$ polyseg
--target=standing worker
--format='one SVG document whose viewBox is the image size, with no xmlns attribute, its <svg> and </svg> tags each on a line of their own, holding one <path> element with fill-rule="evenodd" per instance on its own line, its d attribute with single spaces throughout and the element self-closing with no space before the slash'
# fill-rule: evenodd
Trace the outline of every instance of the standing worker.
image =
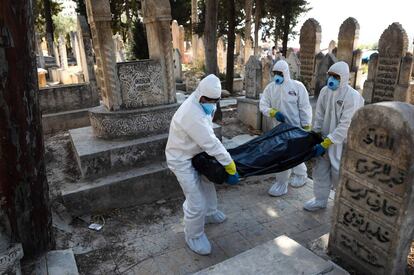
<svg viewBox="0 0 414 275">
<path fill-rule="evenodd" d="M 360 93 L 348 85 L 349 77 L 349 68 L 347 63 L 341 61 L 332 65 L 329 70 L 327 84 L 321 91 L 317 103 L 313 130 L 321 134 L 324 139 L 322 143 L 315 146 L 314 148 L 316 159 L 313 169 L 313 175 L 314 187 L 313 185 L 314 198 L 305 203 L 304 209 L 310 211 L 315 211 L 319 209 L 326 208 L 331 188 L 331 186 L 336 187 L 339 179 L 339 169 L 341 156 L 343 147 L 352 118 L 355 112 L 364 105 L 364 100 Z"/>
<path fill-rule="evenodd" d="M 275 118 L 272 126 L 276 126 L 277 122 L 287 122 L 293 126 L 300 127 L 308 131 L 311 127 L 312 117 L 312 108 L 309 101 L 308 93 L 305 87 L 301 82 L 291 79 L 288 64 L 285 60 L 280 60 L 273 66 L 274 81 L 267 85 L 260 100 L 260 110 L 265 116 Z M 272 196 L 282 196 L 288 192 L 288 180 L 292 187 L 301 187 L 306 183 L 307 175 L 307 169 L 305 163 L 301 164 L 293 168 L 276 174 L 276 181 L 268 192 Z M 292 171 L 290 179 L 288 177 Z"/>
<path fill-rule="evenodd" d="M 214 157 L 224 166 L 226 171 L 229 175 L 228 182 L 234 184 L 238 182 L 238 176 L 235 164 L 231 157 L 214 133 L 212 125 L 212 119 L 215 111 L 216 105 L 221 96 L 221 84 L 219 79 L 214 75 L 209 75 L 200 82 L 197 88 L 189 98 L 181 105 L 172 118 L 166 150 L 166 157 L 168 166 L 176 176 L 185 196 L 185 201 L 183 205 L 185 229 L 185 239 L 187 244 L 192 251 L 201 255 L 207 255 L 211 253 L 211 245 L 204 231 L 204 227 L 205 223 L 221 223 L 225 221 L 226 217 L 221 211 L 217 210 L 217 197 L 214 184 L 198 173 L 192 165 L 191 161 L 194 156 L 202 152 Z"/>
</svg>

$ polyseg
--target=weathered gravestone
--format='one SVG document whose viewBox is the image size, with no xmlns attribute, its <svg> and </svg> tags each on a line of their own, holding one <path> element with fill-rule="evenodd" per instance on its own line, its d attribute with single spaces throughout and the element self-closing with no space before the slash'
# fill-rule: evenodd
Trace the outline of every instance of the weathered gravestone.
<svg viewBox="0 0 414 275">
<path fill-rule="evenodd" d="M 183 26 L 181 24 L 179 27 L 179 35 L 178 48 L 183 59 L 186 50 L 185 49 L 185 30 Z M 183 60 L 184 59 L 180 60 L 183 61 Z"/>
<path fill-rule="evenodd" d="M 300 33 L 300 53 L 299 57 L 301 65 L 300 70 L 303 81 L 307 88 L 314 87 L 314 76 L 315 66 L 315 55 L 320 52 L 321 32 L 321 27 L 319 23 L 315 19 L 311 18 L 306 20 L 301 28 Z M 308 92 L 313 93 L 313 91 L 311 90 Z"/>
<path fill-rule="evenodd" d="M 337 258 L 344 266 L 357 271 L 361 274 L 389 275 L 396 274 L 403 274 L 407 264 L 407 258 L 413 237 L 414 228 L 414 108 L 411 104 L 396 102 L 386 102 L 365 106 L 355 114 L 350 125 L 347 142 L 341 161 L 340 183 L 336 195 L 333 215 L 334 219 L 330 235 L 329 248 L 331 255 Z"/>
<path fill-rule="evenodd" d="M 174 77 L 176 82 L 182 82 L 182 71 L 181 54 L 179 50 L 180 49 L 174 49 L 173 59 L 174 65 Z"/>
<path fill-rule="evenodd" d="M 295 52 L 291 51 L 288 55 L 286 61 L 289 65 L 289 69 L 291 78 L 294 79 L 299 79 L 300 75 L 300 66 L 301 64 L 299 59 Z"/>
<path fill-rule="evenodd" d="M 171 24 L 171 31 L 172 35 L 173 49 L 177 48 L 177 49 L 181 48 L 179 46 L 179 42 L 180 32 L 178 22 L 175 20 L 173 20 Z"/>
<path fill-rule="evenodd" d="M 225 44 L 224 39 L 223 37 L 219 37 L 217 44 L 217 60 L 219 71 L 220 73 L 224 73 L 226 69 L 226 59 Z"/>
<path fill-rule="evenodd" d="M 124 44 L 121 35 L 118 33 L 113 36 L 113 39 L 114 45 L 116 60 L 116 62 L 125 62 L 125 57 Z"/>
<path fill-rule="evenodd" d="M 274 64 L 271 56 L 267 55 L 267 56 L 262 58 L 261 60 L 262 66 L 262 88 L 265 89 L 268 84 L 272 81 L 272 69 Z"/>
<path fill-rule="evenodd" d="M 261 121 L 262 117 L 259 108 L 259 95 L 262 91 L 262 63 L 258 58 L 251 55 L 245 67 L 245 75 L 244 80 L 245 84 L 246 98 L 237 98 L 238 106 L 238 116 L 239 120 L 255 129 L 261 129 Z"/>
<path fill-rule="evenodd" d="M 315 96 L 319 96 L 320 92 L 321 89 L 325 86 L 326 86 L 327 77 L 327 73 L 329 69 L 332 65 L 338 61 L 336 57 L 331 53 L 327 53 L 322 59 L 319 63 L 316 70 L 316 75 L 315 86 L 314 90 Z"/>
<path fill-rule="evenodd" d="M 407 54 L 408 44 L 408 38 L 406 33 L 402 26 L 398 23 L 392 23 L 383 33 L 379 41 L 378 49 L 378 53 L 371 56 L 369 64 L 368 77 L 364 84 L 363 95 L 366 103 L 373 103 L 383 101 L 403 101 L 410 102 L 411 92 L 411 86 L 410 86 L 412 66 L 413 61 L 412 56 Z"/>
<path fill-rule="evenodd" d="M 61 67 L 64 69 L 67 69 L 68 67 L 67 54 L 66 43 L 64 37 L 61 35 L 58 40 L 58 44 L 60 60 Z"/>
<path fill-rule="evenodd" d="M 333 40 L 331 40 L 328 47 L 328 53 L 333 53 L 334 49 L 338 46 L 336 46 L 336 42 Z"/>
<path fill-rule="evenodd" d="M 347 63 L 350 69 L 350 84 L 353 88 L 360 89 L 360 84 L 362 72 L 361 67 L 361 60 L 362 52 L 357 49 L 359 34 L 360 27 L 358 22 L 354 17 L 349 17 L 341 24 L 340 29 L 338 36 L 338 44 L 336 56 L 338 60 L 343 61 Z"/>
</svg>

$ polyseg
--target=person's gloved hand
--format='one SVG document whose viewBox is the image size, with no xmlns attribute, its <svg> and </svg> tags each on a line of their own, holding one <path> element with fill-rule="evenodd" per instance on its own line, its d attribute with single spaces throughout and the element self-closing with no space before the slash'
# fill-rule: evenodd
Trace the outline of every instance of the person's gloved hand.
<svg viewBox="0 0 414 275">
<path fill-rule="evenodd" d="M 305 125 L 307 126 L 303 126 L 303 129 L 308 132 L 311 131 L 311 125 Z"/>
<path fill-rule="evenodd" d="M 276 120 L 280 122 L 285 122 L 285 117 L 281 112 L 274 108 L 271 108 L 269 112 L 270 117 L 275 117 Z"/>
<path fill-rule="evenodd" d="M 228 175 L 226 182 L 231 185 L 235 185 L 239 183 L 240 179 L 239 181 L 239 174 L 237 172 L 233 175 Z"/>
<path fill-rule="evenodd" d="M 238 183 L 239 181 L 239 176 L 237 172 L 236 166 L 234 161 L 231 162 L 231 163 L 225 166 L 224 167 L 226 172 L 229 174 L 226 181 L 229 184 L 234 185 Z"/>
<path fill-rule="evenodd" d="M 316 158 L 318 156 L 322 156 L 326 151 L 329 147 L 329 146 L 333 144 L 333 143 L 329 138 L 325 138 L 322 143 L 318 144 L 314 147 L 315 154 Z"/>
</svg>

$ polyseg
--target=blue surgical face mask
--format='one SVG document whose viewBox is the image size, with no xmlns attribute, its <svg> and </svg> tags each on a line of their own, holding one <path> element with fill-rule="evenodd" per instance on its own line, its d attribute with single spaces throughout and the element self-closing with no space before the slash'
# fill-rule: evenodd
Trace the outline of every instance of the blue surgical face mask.
<svg viewBox="0 0 414 275">
<path fill-rule="evenodd" d="M 340 84 L 340 80 L 337 79 L 332 76 L 329 76 L 328 80 L 327 81 L 327 85 L 329 89 L 334 90 L 338 89 L 338 88 Z"/>
<path fill-rule="evenodd" d="M 281 85 L 283 83 L 284 79 L 284 77 L 279 75 L 275 75 L 274 78 L 274 80 L 277 85 Z"/>
<path fill-rule="evenodd" d="M 204 111 L 207 115 L 212 115 L 216 109 L 216 104 L 214 103 L 200 103 Z"/>
</svg>

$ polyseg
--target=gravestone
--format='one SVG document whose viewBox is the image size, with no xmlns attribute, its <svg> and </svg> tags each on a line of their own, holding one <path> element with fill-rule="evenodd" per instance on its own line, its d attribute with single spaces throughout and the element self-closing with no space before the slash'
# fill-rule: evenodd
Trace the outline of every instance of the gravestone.
<svg viewBox="0 0 414 275">
<path fill-rule="evenodd" d="M 79 45 L 78 36 L 76 32 L 70 32 L 71 40 L 71 42 L 73 46 L 72 50 L 74 51 L 74 55 L 76 60 L 77 66 L 81 68 L 81 53 L 80 53 L 82 49 L 81 49 Z"/>
<path fill-rule="evenodd" d="M 363 95 L 366 103 L 373 103 L 383 101 L 405 101 L 410 102 L 410 77 L 412 66 L 412 56 L 407 55 L 408 43 L 408 38 L 406 33 L 402 26 L 398 23 L 392 23 L 382 34 L 378 46 L 378 55 L 373 55 L 369 62 L 369 70 L 368 77 L 364 84 Z"/>
<path fill-rule="evenodd" d="M 289 65 L 290 75 L 292 79 L 299 79 L 300 77 L 300 65 L 301 65 L 300 61 L 295 52 L 291 51 L 288 55 L 287 59 L 286 60 Z"/>
<path fill-rule="evenodd" d="M 171 24 L 171 31 L 172 35 L 173 49 L 179 49 L 179 42 L 180 32 L 178 22 L 175 20 L 173 20 Z"/>
<path fill-rule="evenodd" d="M 236 55 L 240 55 L 241 53 L 242 39 L 240 34 L 236 34 L 235 37 L 235 53 Z"/>
<path fill-rule="evenodd" d="M 253 42 L 251 37 L 249 37 L 245 40 L 244 51 L 244 61 L 246 65 L 249 60 L 252 54 L 253 46 Z"/>
<path fill-rule="evenodd" d="M 338 44 L 336 56 L 338 60 L 344 61 L 348 64 L 349 68 L 352 68 L 353 53 L 357 48 L 360 27 L 358 22 L 355 18 L 349 17 L 341 24 L 338 36 Z"/>
<path fill-rule="evenodd" d="M 316 70 L 316 76 L 314 92 L 315 92 L 315 96 L 319 96 L 320 92 L 321 89 L 325 86 L 326 86 L 327 77 L 327 73 L 329 69 L 334 63 L 338 62 L 338 59 L 331 53 L 327 53 L 322 59 L 318 66 Z"/>
<path fill-rule="evenodd" d="M 300 55 L 299 57 L 301 65 L 300 70 L 303 81 L 306 87 L 314 87 L 314 74 L 316 66 L 315 63 L 315 55 L 320 52 L 321 32 L 321 27 L 319 23 L 315 19 L 311 18 L 306 20 L 301 28 L 300 33 Z M 314 92 L 310 89 L 309 92 L 311 94 Z"/>
<path fill-rule="evenodd" d="M 177 109 L 174 75 L 170 4 L 168 0 L 141 0 L 142 12 L 147 36 L 150 59 L 137 61 L 116 63 L 112 53 L 108 54 L 104 62 L 98 62 L 98 71 L 102 72 L 106 68 L 115 68 L 116 75 L 112 75 L 112 70 L 107 70 L 106 76 L 112 78 L 106 82 L 119 86 L 111 89 L 114 98 L 118 99 L 119 110 L 110 109 L 109 106 L 114 106 L 113 101 L 107 100 L 111 105 L 105 104 L 89 110 L 91 127 L 69 130 L 77 162 L 83 178 L 76 184 L 65 187 L 62 191 L 62 197 L 66 207 L 74 216 L 155 201 L 177 196 L 181 192 L 176 179 L 166 166 L 164 153 L 171 119 Z M 113 48 L 113 43 L 110 26 L 110 17 L 109 0 L 87 0 L 86 4 L 92 32 L 95 36 L 93 40 L 96 55 Z"/>
<path fill-rule="evenodd" d="M 185 30 L 183 26 L 181 24 L 179 27 L 179 39 L 178 44 L 179 48 L 178 48 L 182 57 L 183 58 L 186 51 L 185 46 Z M 181 61 L 183 61 L 182 59 Z"/>
<path fill-rule="evenodd" d="M 55 43 L 53 43 L 53 48 L 55 60 L 55 62 L 57 66 L 58 67 L 60 68 L 61 66 L 59 52 L 59 50 Z"/>
<path fill-rule="evenodd" d="M 182 82 L 182 72 L 181 59 L 182 61 L 181 55 L 179 49 L 174 49 L 174 54 L 173 58 L 174 66 L 174 77 L 176 82 Z"/>
<path fill-rule="evenodd" d="M 113 37 L 114 46 L 116 59 L 116 62 L 125 62 L 124 44 L 122 39 L 118 32 Z"/>
<path fill-rule="evenodd" d="M 336 42 L 333 40 L 331 40 L 328 47 L 328 53 L 333 53 L 334 49 L 338 46 L 336 46 Z"/>
<path fill-rule="evenodd" d="M 274 64 L 271 56 L 267 55 L 267 56 L 262 58 L 261 60 L 262 66 L 262 88 L 264 89 L 272 80 L 272 69 Z"/>
<path fill-rule="evenodd" d="M 261 113 L 259 109 L 259 95 L 262 91 L 262 64 L 260 60 L 256 57 L 252 55 L 249 59 L 245 67 L 245 74 L 244 81 L 245 85 L 246 97 L 244 98 L 237 98 L 238 110 L 238 116 L 239 120 L 255 129 L 260 130 L 262 117 Z"/>
<path fill-rule="evenodd" d="M 63 35 L 59 36 L 58 43 L 59 52 L 60 60 L 60 64 L 63 69 L 68 69 L 67 53 L 65 40 L 63 36 L 61 36 Z"/>
<path fill-rule="evenodd" d="M 366 106 L 359 110 L 353 117 L 348 134 L 348 138 L 342 158 L 341 164 L 339 185 L 335 198 L 333 217 L 333 223 L 330 235 L 329 250 L 332 256 L 340 261 L 344 266 L 363 274 L 387 275 L 404 274 L 407 266 L 407 258 L 414 235 L 414 121 L 414 108 L 411 104 L 396 102 L 386 102 Z"/>
<path fill-rule="evenodd" d="M 224 73 L 226 69 L 226 59 L 225 44 L 224 39 L 223 37 L 219 37 L 217 44 L 217 58 L 219 71 L 220 73 Z"/>
<path fill-rule="evenodd" d="M 196 61 L 198 65 L 204 64 L 205 60 L 205 54 L 204 39 L 203 37 L 199 37 L 197 43 Z"/>
</svg>

